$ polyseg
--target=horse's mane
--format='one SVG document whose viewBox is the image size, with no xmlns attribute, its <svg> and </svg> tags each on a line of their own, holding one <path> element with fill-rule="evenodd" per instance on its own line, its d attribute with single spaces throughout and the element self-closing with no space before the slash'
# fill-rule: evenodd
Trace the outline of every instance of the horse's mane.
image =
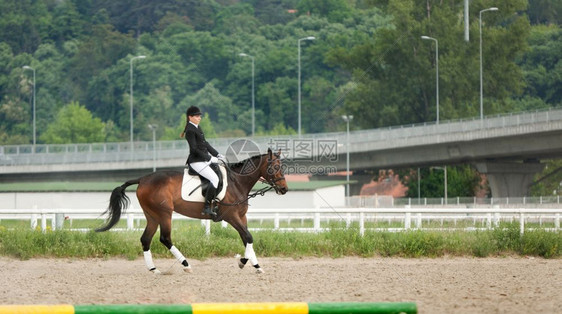
<svg viewBox="0 0 562 314">
<path fill-rule="evenodd" d="M 253 162 L 257 159 L 261 158 L 267 154 L 263 154 L 261 155 L 256 155 L 248 158 L 242 161 L 234 163 L 229 163 L 228 166 L 230 169 L 231 170 L 238 172 L 242 169 L 239 168 L 241 168 L 245 165 L 247 161 L 251 161 Z"/>
</svg>

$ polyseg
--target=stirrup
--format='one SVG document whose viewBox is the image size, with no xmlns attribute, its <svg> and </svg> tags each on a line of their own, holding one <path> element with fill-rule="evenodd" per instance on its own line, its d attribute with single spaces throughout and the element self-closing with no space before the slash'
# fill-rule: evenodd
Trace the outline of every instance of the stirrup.
<svg viewBox="0 0 562 314">
<path fill-rule="evenodd" d="M 203 212 L 200 214 L 205 215 L 210 215 L 211 217 L 215 217 L 217 216 L 216 207 L 213 207 L 212 204 L 205 204 L 205 206 Z"/>
</svg>

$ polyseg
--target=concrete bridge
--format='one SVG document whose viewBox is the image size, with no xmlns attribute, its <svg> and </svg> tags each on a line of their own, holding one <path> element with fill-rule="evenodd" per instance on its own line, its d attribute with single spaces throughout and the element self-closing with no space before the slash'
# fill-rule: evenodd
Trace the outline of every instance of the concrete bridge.
<svg viewBox="0 0 562 314">
<path fill-rule="evenodd" d="M 268 147 L 281 150 L 285 159 L 288 173 L 310 173 L 318 177 L 347 169 L 347 153 L 349 148 L 349 169 L 357 173 L 381 169 L 409 168 L 463 164 L 472 164 L 482 173 L 487 174 L 493 197 L 513 197 L 526 195 L 535 174 L 543 169 L 542 159 L 562 158 L 562 109 L 558 109 L 467 120 L 443 121 L 439 124 L 422 124 L 358 131 L 315 134 L 306 134 L 301 137 L 295 136 L 257 137 L 247 140 L 230 138 L 209 140 L 221 152 L 226 152 L 229 160 L 237 161 L 254 151 L 265 152 Z M 63 180 L 113 180 L 120 181 L 142 175 L 155 169 L 182 169 L 188 152 L 187 143 L 183 140 L 169 141 L 122 143 L 99 143 L 89 144 L 0 146 L 0 182 Z M 354 180 L 371 179 L 367 177 L 354 176 Z"/>
</svg>

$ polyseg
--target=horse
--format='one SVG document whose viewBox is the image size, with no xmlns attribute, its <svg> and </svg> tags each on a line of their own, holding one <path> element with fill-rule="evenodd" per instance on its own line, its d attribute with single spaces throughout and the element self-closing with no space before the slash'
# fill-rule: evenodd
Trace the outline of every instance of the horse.
<svg viewBox="0 0 562 314">
<path fill-rule="evenodd" d="M 223 220 L 228 223 L 238 232 L 245 247 L 244 257 L 240 258 L 238 265 L 242 270 L 248 259 L 259 274 L 264 272 L 260 266 L 253 248 L 253 238 L 248 229 L 247 223 L 248 199 L 253 195 L 249 195 L 253 186 L 260 180 L 268 184 L 268 189 L 274 189 L 277 194 L 284 195 L 288 190 L 281 163 L 281 151 L 274 153 L 269 148 L 267 154 L 257 155 L 235 164 L 228 164 L 227 187 L 226 196 L 218 203 L 218 211 L 215 219 L 202 213 L 204 202 L 190 202 L 182 199 L 181 194 L 183 172 L 175 171 L 158 171 L 133 180 L 128 181 L 113 190 L 111 194 L 108 208 L 102 215 L 108 216 L 104 226 L 95 230 L 101 232 L 111 229 L 120 219 L 121 213 L 129 206 L 130 200 L 125 194 L 125 189 L 129 186 L 137 184 L 136 194 L 146 219 L 146 226 L 140 240 L 142 245 L 145 263 L 148 270 L 156 274 L 160 273 L 153 262 L 150 247 L 155 232 L 160 226 L 160 241 L 174 256 L 182 265 L 185 272 L 192 272 L 191 266 L 181 252 L 173 245 L 171 237 L 171 220 L 173 211 L 188 217 L 200 219 L 212 219 L 216 221 Z"/>
</svg>

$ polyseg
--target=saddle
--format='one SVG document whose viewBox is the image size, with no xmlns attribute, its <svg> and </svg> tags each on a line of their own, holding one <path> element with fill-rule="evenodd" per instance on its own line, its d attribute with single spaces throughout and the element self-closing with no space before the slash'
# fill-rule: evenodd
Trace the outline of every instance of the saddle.
<svg viewBox="0 0 562 314">
<path fill-rule="evenodd" d="M 209 180 L 201 176 L 190 167 L 184 169 L 184 174 L 182 182 L 181 195 L 184 200 L 192 202 L 205 202 L 205 196 L 207 188 L 210 184 Z M 226 194 L 227 185 L 226 175 L 226 169 L 224 165 L 212 164 L 210 166 L 217 174 L 219 178 L 219 183 L 218 185 L 216 199 L 222 200 Z"/>
</svg>

